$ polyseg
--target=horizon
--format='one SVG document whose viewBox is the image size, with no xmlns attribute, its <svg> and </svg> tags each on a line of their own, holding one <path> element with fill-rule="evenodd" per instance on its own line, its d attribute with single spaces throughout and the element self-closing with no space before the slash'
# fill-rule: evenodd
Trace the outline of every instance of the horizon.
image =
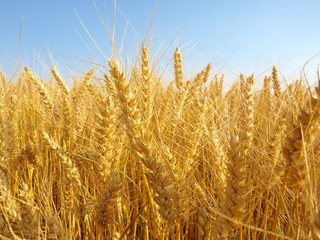
<svg viewBox="0 0 320 240">
<path fill-rule="evenodd" d="M 272 66 L 277 66 L 285 78 L 291 76 L 297 78 L 303 69 L 303 65 L 320 51 L 319 45 L 320 35 L 316 30 L 319 28 L 320 18 L 316 13 L 320 7 L 320 2 L 316 0 L 300 1 L 274 1 L 262 2 L 248 1 L 244 4 L 233 0 L 228 4 L 217 1 L 203 1 L 198 3 L 177 1 L 152 1 L 138 0 L 136 1 L 117 1 L 115 42 L 119 45 L 117 49 L 122 55 L 122 63 L 130 65 L 130 61 L 134 60 L 139 51 L 144 37 L 148 34 L 147 42 L 151 40 L 151 53 L 156 53 L 160 56 L 168 49 L 158 66 L 160 71 L 166 70 L 165 75 L 169 79 L 173 74 L 172 60 L 174 49 L 178 46 L 183 54 L 186 68 L 186 76 L 191 77 L 204 68 L 211 61 L 214 73 L 224 73 L 229 79 L 234 81 L 241 72 L 247 75 L 254 73 L 256 77 L 270 75 Z M 110 1 L 57 1 L 53 3 L 33 0 L 28 2 L 20 1 L 0 3 L 4 13 L 0 18 L 2 24 L 3 36 L 0 41 L 0 69 L 10 77 L 14 77 L 17 67 L 21 70 L 25 66 L 31 66 L 38 74 L 46 76 L 54 62 L 68 82 L 71 78 L 74 72 L 90 70 L 91 66 L 76 59 L 107 65 L 103 55 L 109 58 L 111 54 L 109 40 L 94 4 L 96 4 L 105 23 L 109 22 L 111 35 L 114 21 L 114 3 Z M 305 69 L 311 83 L 316 79 L 316 73 L 319 57 L 315 57 Z M 98 49 L 90 38 L 81 24 L 80 19 L 101 49 L 103 54 Z M 155 17 L 150 32 L 147 31 L 155 13 Z M 123 42 L 123 50 L 119 49 Z M 105 5 L 108 16 L 105 13 Z"/>
</svg>

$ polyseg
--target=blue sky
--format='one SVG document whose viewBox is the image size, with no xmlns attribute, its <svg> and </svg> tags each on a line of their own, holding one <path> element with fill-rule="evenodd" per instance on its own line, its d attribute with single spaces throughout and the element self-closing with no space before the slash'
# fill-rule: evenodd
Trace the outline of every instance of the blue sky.
<svg viewBox="0 0 320 240">
<path fill-rule="evenodd" d="M 283 72 L 287 74 L 301 71 L 303 64 L 320 51 L 320 0 L 270 0 L 266 1 L 254 0 L 208 0 L 204 1 L 178 0 L 118 0 L 117 5 L 121 12 L 117 10 L 116 21 L 116 37 L 118 48 L 123 41 L 124 52 L 130 54 L 141 45 L 141 41 L 134 32 L 131 25 L 143 40 L 155 11 L 157 10 L 150 33 L 152 40 L 151 49 L 160 56 L 167 48 L 167 52 L 162 59 L 161 64 L 165 65 L 171 58 L 176 46 L 180 47 L 186 60 L 187 75 L 202 69 L 208 62 L 212 62 L 215 67 L 215 73 L 221 70 L 228 75 L 236 77 L 240 71 L 246 74 L 254 73 L 258 75 L 265 71 L 269 72 L 273 64 L 277 65 Z M 77 59 L 106 64 L 106 61 L 86 33 L 75 13 L 74 9 L 107 58 L 110 57 L 110 43 L 92 0 L 59 0 L 53 1 L 41 0 L 0 0 L 0 25 L 1 29 L 0 42 L 0 69 L 12 75 L 17 67 L 27 65 L 41 73 L 46 71 L 52 65 L 51 56 L 65 75 L 86 70 L 86 66 Z M 112 0 L 96 0 L 97 6 L 105 23 L 107 18 L 105 12 L 106 8 L 111 32 L 114 18 L 114 6 Z M 19 33 L 22 16 L 23 18 L 20 47 L 19 46 Z M 312 62 L 313 67 L 319 63 L 320 58 L 315 58 Z M 133 58 L 123 55 L 122 56 L 124 63 Z M 126 28 L 126 34 L 122 42 L 123 33 Z M 130 24 L 123 18 L 122 14 L 126 17 Z M 168 68 L 169 76 L 172 71 Z"/>
</svg>

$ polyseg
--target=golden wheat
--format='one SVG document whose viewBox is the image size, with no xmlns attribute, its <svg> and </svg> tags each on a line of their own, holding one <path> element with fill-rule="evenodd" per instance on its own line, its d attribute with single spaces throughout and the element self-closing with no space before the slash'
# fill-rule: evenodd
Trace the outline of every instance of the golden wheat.
<svg viewBox="0 0 320 240">
<path fill-rule="evenodd" d="M 208 64 L 205 69 L 193 76 L 185 75 L 183 57 L 178 47 L 174 52 L 172 70 L 174 74 L 167 87 L 150 55 L 150 45 L 143 45 L 137 61 L 139 68 L 133 65 L 132 70 L 124 70 L 120 60 L 113 59 L 108 61 L 108 72 L 104 72 L 95 64 L 84 77 L 81 73 L 71 88 L 67 77 L 62 78 L 55 65 L 51 71 L 56 83 L 45 83 L 26 66 L 15 83 L 1 71 L 0 98 L 0 238 L 15 239 L 259 239 L 319 239 L 320 170 L 319 85 L 314 89 L 305 86 L 301 80 L 294 80 L 286 87 L 281 88 L 276 67 L 262 80 L 263 86 L 261 90 L 253 84 L 261 79 L 240 74 L 240 80 L 227 89 L 228 76 L 218 73 Z M 274 95 L 270 92 L 273 83 Z"/>
</svg>

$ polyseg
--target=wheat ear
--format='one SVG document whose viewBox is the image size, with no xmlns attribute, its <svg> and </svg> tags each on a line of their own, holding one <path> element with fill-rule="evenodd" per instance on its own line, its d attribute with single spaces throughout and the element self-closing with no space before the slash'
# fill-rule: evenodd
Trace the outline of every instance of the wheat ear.
<svg viewBox="0 0 320 240">
<path fill-rule="evenodd" d="M 6 143 L 5 139 L 6 135 L 5 130 L 6 132 L 5 112 L 6 112 L 3 96 L 3 91 L 4 90 L 0 89 L 0 163 L 4 162 L 4 158 L 6 153 Z"/>
<path fill-rule="evenodd" d="M 114 97 L 117 96 L 117 90 L 115 84 L 114 79 L 112 79 L 112 77 L 106 74 L 104 74 L 104 80 L 106 85 L 106 89 L 109 94 Z"/>
<path fill-rule="evenodd" d="M 243 88 L 243 93 L 244 99 L 243 97 L 242 116 L 242 123 L 241 125 L 242 129 L 242 133 L 239 138 L 243 146 L 243 155 L 247 162 L 248 154 L 248 150 L 249 150 L 253 140 L 254 120 L 254 96 L 253 94 L 254 78 L 252 74 L 250 77 L 248 77 L 244 87 Z"/>
<path fill-rule="evenodd" d="M 279 80 L 277 70 L 275 66 L 273 66 L 272 71 L 272 79 L 273 83 L 274 93 L 277 98 L 280 98 L 281 96 L 281 89 Z"/>
<path fill-rule="evenodd" d="M 92 77 L 94 73 L 94 69 L 92 69 L 87 73 L 86 74 L 84 79 L 84 83 L 87 88 L 92 96 L 96 96 L 97 95 L 97 91 L 94 86 L 91 82 L 90 80 Z"/>
<path fill-rule="evenodd" d="M 205 205 L 200 203 L 200 205 L 198 209 L 198 235 L 199 239 L 203 239 L 206 240 L 210 239 L 211 235 L 212 220 L 211 219 L 207 209 Z"/>
<path fill-rule="evenodd" d="M 140 113 L 138 110 L 136 101 L 126 81 L 125 73 L 121 72 L 115 60 L 109 60 L 110 74 L 115 79 L 115 83 L 117 88 L 118 96 L 120 100 L 122 110 L 125 116 L 125 120 L 127 127 L 128 136 L 130 137 L 132 145 L 136 151 L 147 170 L 145 174 L 152 188 L 156 194 L 154 198 L 155 202 L 160 206 L 159 212 L 161 216 L 165 218 L 168 222 L 169 229 L 172 236 L 175 235 L 175 221 L 178 217 L 178 190 L 173 177 L 172 172 L 170 173 L 168 168 L 164 161 L 161 161 L 157 155 L 156 151 L 151 145 L 151 136 L 146 132 L 141 132 L 141 126 Z M 170 153 L 168 155 L 172 156 Z"/>
<path fill-rule="evenodd" d="M 39 209 L 35 206 L 34 195 L 33 197 L 33 192 L 29 187 L 28 185 L 24 183 L 21 187 L 19 195 L 19 197 L 22 201 L 20 204 L 20 208 L 21 220 L 19 224 L 24 233 L 24 236 L 28 236 L 31 238 L 37 237 L 39 229 L 40 225 L 40 213 Z"/>
<path fill-rule="evenodd" d="M 206 68 L 204 72 L 203 79 L 202 77 L 203 83 L 206 83 L 208 81 L 211 69 L 212 69 L 212 65 L 213 64 L 209 63 Z"/>
<path fill-rule="evenodd" d="M 55 64 L 52 68 L 52 73 L 54 77 L 57 82 L 63 93 L 63 98 L 64 104 L 63 108 L 64 126 L 64 137 L 67 143 L 69 144 L 69 141 L 67 140 L 70 140 L 71 134 L 70 132 L 72 131 L 71 126 L 72 113 L 71 109 L 70 96 L 70 91 L 66 83 L 61 76 L 56 68 Z"/>
<path fill-rule="evenodd" d="M 52 111 L 53 109 L 53 104 L 51 99 L 49 96 L 46 88 L 42 81 L 32 72 L 30 68 L 26 67 L 25 70 L 25 71 L 27 75 L 27 79 L 28 77 L 31 81 L 37 88 L 44 102 L 44 103 L 48 110 Z"/>
<path fill-rule="evenodd" d="M 152 103 L 153 105 L 152 98 L 152 78 L 150 70 L 150 69 L 149 48 L 144 46 L 142 48 L 141 65 L 141 69 L 143 84 L 142 90 L 143 100 L 144 121 L 146 128 L 149 124 L 152 116 L 152 107 L 153 109 Z"/>
<path fill-rule="evenodd" d="M 77 191 L 81 190 L 80 174 L 79 173 L 77 169 L 72 162 L 70 158 L 63 153 L 57 144 L 47 133 L 43 131 L 42 136 L 46 143 L 50 148 L 50 149 L 58 155 L 61 160 L 66 172 L 65 177 L 66 175 L 65 183 L 66 187 L 65 191 L 66 201 L 66 207 L 69 211 L 73 208 L 74 204 L 74 196 Z"/>
<path fill-rule="evenodd" d="M 247 175 L 246 173 L 247 169 L 247 164 L 244 159 L 240 155 L 240 149 L 239 140 L 237 136 L 232 135 L 230 141 L 229 159 L 230 161 L 227 167 L 228 171 L 227 180 L 227 187 L 225 193 L 225 199 L 222 205 L 222 208 L 226 215 L 233 218 L 239 222 L 243 222 L 246 217 L 246 211 L 247 201 L 245 201 L 247 192 L 247 185 L 246 187 Z M 232 222 L 226 222 L 225 226 L 228 230 L 229 234 L 233 227 L 237 229 L 240 227 Z"/>
<path fill-rule="evenodd" d="M 104 227 L 105 227 L 110 224 L 112 224 L 115 218 L 116 213 L 117 201 L 118 196 L 122 186 L 121 178 L 119 174 L 116 174 L 110 181 L 110 182 L 104 191 L 103 191 L 101 199 L 100 199 L 95 208 L 95 219 L 97 223 Z"/>
<path fill-rule="evenodd" d="M 180 92 L 183 90 L 184 86 L 184 73 L 183 62 L 182 55 L 178 47 L 177 47 L 175 51 L 174 57 L 174 61 L 175 77 L 175 82 L 176 86 Z"/>
<path fill-rule="evenodd" d="M 11 192 L 8 187 L 4 180 L 5 180 L 5 178 L 0 178 L 0 233 L 6 237 L 11 237 L 15 238 L 16 236 L 14 232 L 16 231 L 14 230 L 19 230 L 17 225 L 20 220 L 21 220 L 21 216 L 19 211 L 19 207 L 17 201 L 11 196 Z M 2 170 L 0 168 L 0 176 L 2 177 L 1 174 Z"/>
<path fill-rule="evenodd" d="M 2 81 L 3 88 L 6 89 L 8 85 L 8 83 L 7 79 L 5 75 L 1 70 L 0 73 L 0 74 Z"/>
<path fill-rule="evenodd" d="M 283 152 L 286 160 L 287 166 L 286 173 L 288 184 L 291 187 L 298 190 L 304 190 L 307 183 L 309 174 L 308 171 L 308 163 L 306 157 L 307 152 L 314 139 L 316 135 L 319 130 L 319 121 L 320 117 L 319 106 L 319 102 L 318 98 L 313 97 L 311 101 L 311 110 L 301 110 L 300 114 L 298 118 L 298 124 L 294 126 L 294 131 L 293 129 L 292 136 L 287 136 L 286 142 L 283 148 Z"/>
<path fill-rule="evenodd" d="M 54 65 L 51 70 L 53 75 L 59 86 L 62 90 L 65 95 L 69 97 L 70 95 L 70 91 L 66 83 L 61 76 L 56 68 L 56 66 Z"/>
<path fill-rule="evenodd" d="M 114 169 L 114 157 L 112 154 L 112 146 L 114 143 L 115 138 L 116 122 L 116 114 L 114 109 L 114 105 L 111 99 L 112 98 L 108 96 L 104 96 L 97 99 L 98 105 L 98 111 L 97 115 L 98 123 L 97 129 L 96 131 L 99 155 L 99 160 L 97 164 L 98 169 L 99 181 L 102 183 L 106 182 L 107 178 L 109 175 L 111 169 Z"/>
</svg>

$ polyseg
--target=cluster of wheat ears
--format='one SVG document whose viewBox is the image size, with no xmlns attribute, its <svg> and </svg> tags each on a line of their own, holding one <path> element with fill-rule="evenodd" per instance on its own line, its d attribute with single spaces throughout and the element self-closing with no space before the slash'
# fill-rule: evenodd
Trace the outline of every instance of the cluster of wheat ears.
<svg viewBox="0 0 320 240">
<path fill-rule="evenodd" d="M 150 60 L 148 46 L 143 46 L 135 68 L 131 72 L 125 71 L 119 60 L 110 59 L 104 69 L 95 68 L 75 80 L 71 89 L 53 65 L 52 69 L 52 80 L 46 83 L 29 68 L 23 70 L 18 81 L 9 81 L 1 71 L 0 100 L 0 238 L 7 239 L 317 239 L 320 225 L 320 216 L 317 211 L 320 199 L 319 182 L 320 162 L 319 122 L 320 118 L 320 86 L 310 89 L 299 79 L 281 89 L 276 67 L 264 79 L 263 89 L 256 90 L 254 76 L 241 76 L 228 90 L 223 90 L 224 75 L 215 74 L 211 64 L 195 76 L 187 80 L 184 73 L 183 56 L 177 47 L 173 59 L 174 78 L 167 87 L 156 72 Z"/>
</svg>

